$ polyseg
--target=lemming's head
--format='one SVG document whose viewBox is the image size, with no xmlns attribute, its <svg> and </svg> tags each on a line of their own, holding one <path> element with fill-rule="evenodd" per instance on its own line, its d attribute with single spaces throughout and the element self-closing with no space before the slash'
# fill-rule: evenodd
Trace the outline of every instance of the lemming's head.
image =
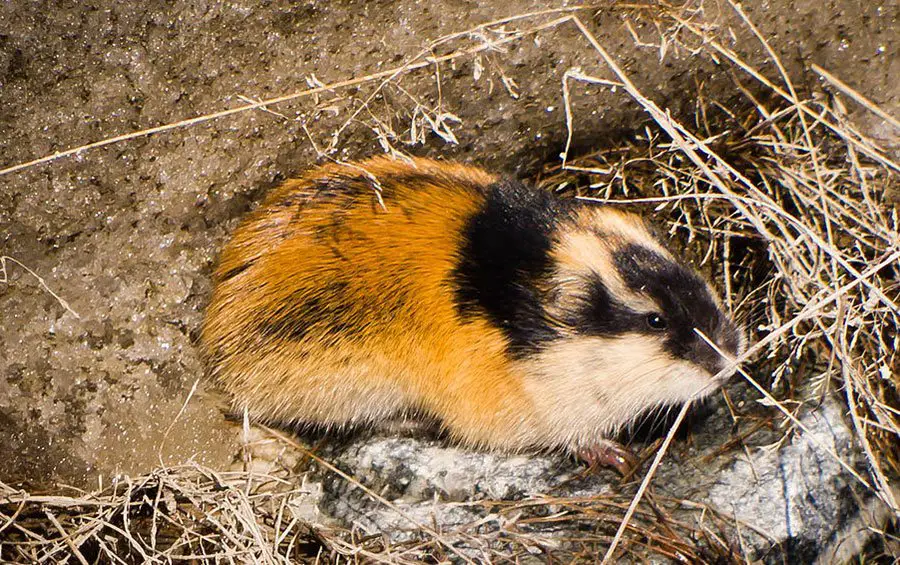
<svg viewBox="0 0 900 565">
<path fill-rule="evenodd" d="M 584 406 L 613 407 L 622 413 L 609 416 L 616 426 L 647 408 L 699 398 L 717 389 L 724 377 L 715 378 L 728 362 L 697 334 L 698 329 L 728 355 L 736 356 L 743 345 L 740 331 L 724 311 L 709 285 L 698 273 L 675 258 L 651 232 L 639 216 L 608 207 L 560 199 L 514 182 L 499 183 L 488 192 L 484 208 L 469 221 L 454 278 L 457 308 L 463 320 L 473 315 L 485 316 L 506 335 L 510 352 L 526 371 L 533 396 L 554 398 L 553 406 L 571 406 L 575 395 Z"/>
<path fill-rule="evenodd" d="M 551 351 L 565 352 L 570 374 L 578 374 L 582 385 L 601 388 L 608 394 L 618 394 L 630 404 L 644 408 L 698 398 L 715 390 L 728 375 L 720 375 L 730 363 L 698 334 L 698 330 L 729 356 L 737 356 L 743 346 L 740 330 L 724 311 L 709 284 L 694 270 L 675 258 L 650 232 L 640 217 L 606 207 L 583 206 L 575 208 L 557 230 L 552 253 L 554 269 L 547 283 L 544 310 L 557 327 L 557 339 L 545 344 L 542 357 L 562 359 Z"/>
</svg>

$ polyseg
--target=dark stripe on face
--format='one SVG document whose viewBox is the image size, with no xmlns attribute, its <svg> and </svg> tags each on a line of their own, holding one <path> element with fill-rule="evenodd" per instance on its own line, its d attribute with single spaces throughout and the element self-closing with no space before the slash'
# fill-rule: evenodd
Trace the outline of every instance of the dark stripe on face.
<svg viewBox="0 0 900 565">
<path fill-rule="evenodd" d="M 627 333 L 645 331 L 645 316 L 635 312 L 622 304 L 612 297 L 599 275 L 594 274 L 589 280 L 589 291 L 581 308 L 574 313 L 574 319 L 564 321 L 581 333 L 587 335 L 610 337 Z"/>
<path fill-rule="evenodd" d="M 672 354 L 702 366 L 712 373 L 716 373 L 722 365 L 722 358 L 694 332 L 695 326 L 725 351 L 735 355 L 739 341 L 736 327 L 719 308 L 702 278 L 695 272 L 641 245 L 633 244 L 624 247 L 614 254 L 614 262 L 619 273 L 628 287 L 635 292 L 648 296 L 659 305 L 659 312 L 666 321 L 667 327 L 664 331 L 666 348 Z M 646 334 L 659 333 L 647 327 Z"/>
<path fill-rule="evenodd" d="M 463 321 L 482 315 L 503 331 L 509 341 L 511 354 L 519 356 L 532 352 L 542 343 L 555 337 L 557 332 L 546 321 L 538 283 L 550 275 L 552 235 L 561 219 L 567 216 L 570 205 L 548 193 L 524 185 L 515 181 L 502 181 L 488 188 L 483 208 L 470 218 L 464 231 L 458 264 L 451 277 L 456 310 Z"/>
</svg>

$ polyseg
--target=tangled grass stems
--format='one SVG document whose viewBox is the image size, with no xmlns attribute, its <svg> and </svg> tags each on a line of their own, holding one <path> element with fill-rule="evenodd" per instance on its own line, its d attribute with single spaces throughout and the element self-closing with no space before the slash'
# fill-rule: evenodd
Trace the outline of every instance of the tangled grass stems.
<svg viewBox="0 0 900 565">
<path fill-rule="evenodd" d="M 896 182 L 897 164 L 886 156 L 887 152 L 866 140 L 864 152 L 871 160 L 864 171 L 856 152 L 862 140 L 855 130 L 843 128 L 840 101 L 834 107 L 811 99 L 801 100 L 778 56 L 739 5 L 729 2 L 769 55 L 785 84 L 782 90 L 718 43 L 714 36 L 676 14 L 667 23 L 662 9 L 657 30 L 687 28 L 703 41 L 692 52 L 701 54 L 707 42 L 790 104 L 773 113 L 752 96 L 748 97 L 764 123 L 747 116 L 742 123 L 752 124 L 749 130 L 733 120 L 718 131 L 708 131 L 708 109 L 701 108 L 707 132 L 690 131 L 643 94 L 577 16 L 571 18 L 625 91 L 647 113 L 671 143 L 661 146 L 648 143 L 643 154 L 631 156 L 627 162 L 662 163 L 662 173 L 651 170 L 643 185 L 651 195 L 663 186 L 663 199 L 670 194 L 699 197 L 670 199 L 656 209 L 674 205 L 679 217 L 669 225 L 686 228 L 690 239 L 697 239 L 699 228 L 706 228 L 707 258 L 718 254 L 724 269 L 717 275 L 731 291 L 730 250 L 716 252 L 712 234 L 730 233 L 725 242 L 740 233 L 766 242 L 770 277 L 757 283 L 770 288 L 768 308 L 761 316 L 769 321 L 768 335 L 783 334 L 782 350 L 791 351 L 775 368 L 782 374 L 806 345 L 815 344 L 827 355 L 829 372 L 840 378 L 820 379 L 820 383 L 842 382 L 856 433 L 868 460 L 874 488 L 850 464 L 831 453 L 848 472 L 873 491 L 900 518 L 900 507 L 883 466 L 897 463 L 889 454 L 898 452 L 900 429 L 897 419 L 880 408 L 886 399 L 872 394 L 871 383 L 892 379 L 887 405 L 896 404 L 896 364 L 898 252 L 900 245 L 895 209 L 892 224 L 885 221 L 884 193 L 873 195 L 868 181 Z M 558 186 L 573 184 L 572 174 L 598 171 L 621 181 L 620 190 L 603 181 L 589 184 L 597 192 L 626 194 L 624 166 L 617 171 L 609 162 L 568 164 L 573 128 L 569 79 L 598 85 L 612 81 L 579 73 L 565 74 L 563 88 L 568 134 Z M 801 312 L 819 295 L 830 293 L 837 298 L 831 308 L 821 310 L 798 331 Z M 647 475 L 605 556 L 608 561 L 655 467 Z M 794 414 L 744 372 L 740 372 L 795 425 L 802 426 Z M 700 197 L 715 194 L 731 207 L 711 214 Z M 741 131 L 730 155 L 715 149 L 731 131 Z M 848 278 L 864 286 L 862 296 L 838 292 Z M 885 114 L 860 94 L 851 97 L 879 115 Z M 877 263 L 880 268 L 864 276 L 859 266 Z M 733 159 L 741 143 L 756 150 Z M 872 418 L 859 418 L 857 404 L 866 405 Z M 677 41 L 677 31 L 660 41 Z M 872 448 L 872 440 L 883 442 L 878 450 Z M 859 329 L 847 340 L 850 327 Z M 789 300 L 778 300 L 785 290 Z M 893 335 L 894 347 L 886 343 Z M 889 472 L 897 477 L 896 465 Z M 808 124 L 808 112 L 815 118 Z M 749 94 L 740 84 L 738 91 Z"/>
<path fill-rule="evenodd" d="M 32 496 L 0 484 L 0 516 L 4 530 L 0 536 L 0 560 L 19 562 L 57 562 L 67 555 L 74 555 L 79 562 L 158 563 L 185 560 L 249 557 L 271 563 L 291 563 L 292 559 L 321 546 L 322 539 L 304 523 L 294 521 L 279 531 L 270 519 L 273 502 L 287 501 L 298 494 L 292 484 L 275 477 L 248 475 L 244 473 L 219 473 L 194 465 L 162 469 L 138 479 L 125 478 L 102 490 L 77 496 Z M 243 487 L 249 479 L 254 483 L 254 489 L 249 495 Z"/>
<path fill-rule="evenodd" d="M 32 496 L 0 484 L 0 560 L 16 562 L 57 562 L 73 556 L 80 563 L 162 563 L 185 562 L 295 563 L 348 562 L 418 563 L 428 559 L 445 560 L 455 554 L 477 561 L 514 562 L 516 556 L 537 555 L 567 560 L 586 558 L 610 541 L 628 499 L 620 494 L 583 498 L 538 495 L 518 501 L 488 500 L 459 504 L 483 508 L 487 514 L 483 520 L 441 531 L 442 541 L 421 530 L 425 537 L 390 545 L 382 535 L 362 535 L 354 530 L 313 525 L 294 513 L 295 502 L 306 494 L 284 477 L 246 472 L 218 472 L 196 465 L 165 468 L 135 479 L 126 478 L 100 491 L 72 496 Z M 737 549 L 728 544 L 724 531 L 727 521 L 708 508 L 697 506 L 708 518 L 693 524 L 673 516 L 672 511 L 691 502 L 650 496 L 639 506 L 626 538 L 652 555 L 701 563 L 738 559 Z"/>
<path fill-rule="evenodd" d="M 767 265 L 768 275 L 741 288 L 745 297 L 754 292 L 753 285 L 768 289 L 762 312 L 755 312 L 756 319 L 768 322 L 754 329 L 758 337 L 784 327 L 819 296 L 833 294 L 850 280 L 861 283 L 852 293 L 836 294 L 835 303 L 777 340 L 774 386 L 805 349 L 814 348 L 828 360 L 834 378 L 820 381 L 824 387 L 836 381 L 844 387 L 855 429 L 865 451 L 880 499 L 900 513 L 887 473 L 896 477 L 900 427 L 892 407 L 897 405 L 896 343 L 898 324 L 897 253 L 900 243 L 896 213 L 884 199 L 889 187 L 896 184 L 897 164 L 868 139 L 865 159 L 858 154 L 860 137 L 845 125 L 845 112 L 840 102 L 799 98 L 779 61 L 775 63 L 789 87 L 782 91 L 718 44 L 717 39 L 675 15 L 668 26 L 683 26 L 728 57 L 789 103 L 773 111 L 751 96 L 743 116 L 720 115 L 719 131 L 692 132 L 643 96 L 582 23 L 576 22 L 632 99 L 649 113 L 670 142 L 659 143 L 659 135 L 649 135 L 637 145 L 613 149 L 557 168 L 543 183 L 549 186 L 580 186 L 575 176 L 601 170 L 580 194 L 628 194 L 637 187 L 659 205 L 673 232 L 682 230 L 707 244 L 706 258 L 717 257 L 723 266 L 716 278 L 721 280 L 734 262 L 721 246 L 736 239 L 765 241 L 758 264 Z M 766 42 L 739 7 L 734 7 L 762 42 Z M 864 276 L 861 266 L 880 265 L 879 269 Z M 572 111 L 566 110 L 571 139 Z M 857 407 L 867 412 L 863 418 L 857 414 Z M 765 44 L 771 58 L 776 54 Z"/>
</svg>

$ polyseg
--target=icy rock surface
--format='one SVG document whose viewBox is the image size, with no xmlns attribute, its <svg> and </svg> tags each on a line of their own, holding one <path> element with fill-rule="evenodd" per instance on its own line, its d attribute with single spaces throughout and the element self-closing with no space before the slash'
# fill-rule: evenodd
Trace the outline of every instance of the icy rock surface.
<svg viewBox="0 0 900 565">
<path fill-rule="evenodd" d="M 771 562 L 788 559 L 792 562 L 809 562 L 827 552 L 857 511 L 851 489 L 854 480 L 825 449 L 831 450 L 844 460 L 852 462 L 852 436 L 838 401 L 827 399 L 815 409 L 801 414 L 806 431 L 798 429 L 788 443 L 775 450 L 759 446 L 780 436 L 774 434 L 750 449 L 752 463 L 743 458 L 734 459 L 734 453 L 715 456 L 730 419 L 721 408 L 695 431 L 693 448 L 676 441 L 653 480 L 653 489 L 665 495 L 709 504 L 723 515 L 740 522 L 740 532 L 730 532 L 734 545 L 743 544 L 743 551 Z M 366 532 L 390 532 L 396 542 L 408 538 L 418 524 L 445 530 L 482 520 L 487 522 L 501 520 L 476 502 L 480 500 L 518 500 L 535 493 L 582 497 L 619 491 L 617 476 L 609 472 L 583 477 L 584 467 L 562 456 L 515 456 L 461 449 L 441 443 L 408 438 L 377 438 L 350 443 L 334 461 L 338 466 L 395 506 L 391 508 L 341 479 L 327 480 L 321 506 L 325 514 Z M 698 517 L 686 510 L 683 519 L 693 523 Z M 711 463 L 698 463 L 710 455 Z M 564 536 L 564 526 L 554 535 Z"/>
<path fill-rule="evenodd" d="M 773 450 L 757 450 L 752 453 L 752 462 L 740 458 L 720 475 L 716 485 L 709 491 L 708 500 L 718 508 L 732 515 L 741 522 L 765 534 L 778 543 L 790 557 L 804 561 L 812 559 L 829 544 L 857 507 L 850 489 L 853 479 L 828 450 L 845 461 L 852 460 L 852 432 L 842 419 L 842 407 L 832 399 L 827 399 L 815 410 L 807 413 L 800 419 L 807 431 L 800 431 L 789 444 Z M 759 538 L 755 545 L 757 549 L 765 548 L 767 544 Z"/>
<path fill-rule="evenodd" d="M 516 500 L 531 494 L 547 493 L 574 479 L 581 469 L 571 461 L 559 456 L 534 456 L 479 452 L 411 438 L 384 438 L 351 445 L 337 461 L 340 466 L 352 469 L 355 478 L 388 499 L 404 513 L 405 517 L 341 481 L 333 483 L 331 492 L 326 495 L 326 511 L 334 517 L 372 531 L 399 531 L 413 529 L 412 519 L 418 524 L 437 523 L 446 528 L 473 522 L 484 516 L 485 511 L 476 504 L 467 503 L 485 499 L 500 500 Z M 594 494 L 608 491 L 608 487 L 604 481 L 596 481 L 589 491 Z"/>
</svg>

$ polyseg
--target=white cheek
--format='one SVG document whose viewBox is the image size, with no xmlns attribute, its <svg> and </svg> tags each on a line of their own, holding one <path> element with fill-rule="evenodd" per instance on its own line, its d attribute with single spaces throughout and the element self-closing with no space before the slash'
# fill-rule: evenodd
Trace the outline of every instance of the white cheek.
<svg viewBox="0 0 900 565">
<path fill-rule="evenodd" d="M 659 378 L 656 394 L 658 398 L 657 403 L 672 403 L 696 400 L 708 395 L 719 387 L 706 370 L 686 361 L 678 361 L 673 363 L 667 372 Z"/>
<path fill-rule="evenodd" d="M 612 338 L 580 337 L 566 339 L 552 345 L 536 357 L 523 362 L 522 368 L 526 376 L 525 385 L 551 437 L 546 440 L 562 445 L 582 445 L 614 432 L 648 409 L 695 399 L 712 392 L 717 387 L 706 371 L 688 362 L 671 357 L 664 349 L 661 342 L 638 334 L 628 334 Z"/>
</svg>

